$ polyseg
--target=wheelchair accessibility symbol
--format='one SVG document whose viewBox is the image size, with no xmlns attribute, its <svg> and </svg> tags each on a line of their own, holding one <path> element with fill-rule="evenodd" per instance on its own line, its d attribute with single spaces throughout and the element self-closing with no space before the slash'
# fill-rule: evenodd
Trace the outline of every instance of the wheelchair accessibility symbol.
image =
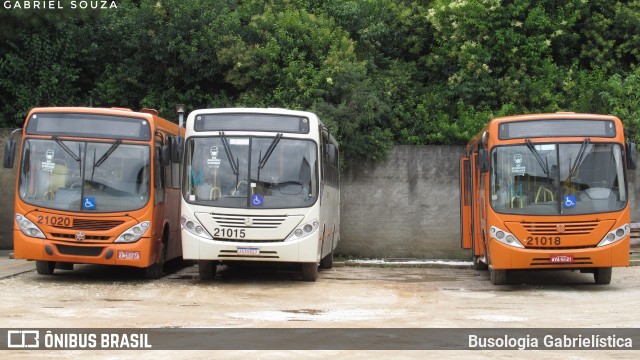
<svg viewBox="0 0 640 360">
<path fill-rule="evenodd" d="M 565 208 L 571 208 L 576 206 L 576 196 L 574 195 L 565 195 L 563 204 Z"/>
<path fill-rule="evenodd" d="M 83 201 L 83 209 L 87 209 L 91 210 L 96 208 L 96 201 L 94 197 L 85 197 Z"/>
<path fill-rule="evenodd" d="M 263 204 L 263 195 L 261 194 L 253 194 L 255 195 L 251 195 L 251 205 L 257 207 L 262 206 Z"/>
</svg>

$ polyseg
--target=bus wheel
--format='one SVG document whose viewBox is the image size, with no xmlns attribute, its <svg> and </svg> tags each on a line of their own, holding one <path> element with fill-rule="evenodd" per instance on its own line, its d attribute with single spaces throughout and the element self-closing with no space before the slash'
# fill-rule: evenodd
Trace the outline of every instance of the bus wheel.
<svg viewBox="0 0 640 360">
<path fill-rule="evenodd" d="M 603 285 L 610 284 L 612 275 L 612 268 L 610 267 L 602 267 L 600 268 L 596 268 L 594 272 L 594 279 L 596 284 L 601 284 Z"/>
<path fill-rule="evenodd" d="M 302 263 L 302 279 L 303 281 L 314 282 L 317 280 L 318 274 L 318 263 Z"/>
<path fill-rule="evenodd" d="M 333 250 L 321 260 L 320 264 L 320 268 L 323 269 L 331 269 L 333 266 L 333 262 L 334 254 Z"/>
<path fill-rule="evenodd" d="M 144 269 L 144 274 L 145 278 L 150 279 L 158 279 L 162 276 L 163 272 L 163 268 L 166 257 L 167 249 L 164 241 L 161 246 L 161 253 L 159 261 L 149 266 Z"/>
<path fill-rule="evenodd" d="M 507 275 L 508 271 L 506 270 L 496 270 L 489 266 L 490 280 L 493 285 L 502 285 L 507 284 Z"/>
<path fill-rule="evenodd" d="M 43 275 L 52 275 L 54 271 L 56 264 L 56 262 L 50 261 L 43 261 L 37 260 L 36 263 L 36 270 L 38 274 Z"/>
<path fill-rule="evenodd" d="M 481 260 L 485 258 L 475 255 L 475 241 L 472 241 L 472 261 L 473 263 L 472 268 L 475 270 L 487 270 L 488 268 L 487 264 Z"/>
<path fill-rule="evenodd" d="M 483 258 L 479 256 L 473 255 L 472 259 L 473 263 L 472 268 L 475 270 L 487 270 L 488 267 L 487 266 L 482 260 Z"/>
<path fill-rule="evenodd" d="M 213 261 L 207 260 L 199 260 L 198 263 L 197 261 L 198 265 L 199 276 L 201 280 L 210 280 L 215 278 L 217 267 L 217 263 Z"/>
</svg>

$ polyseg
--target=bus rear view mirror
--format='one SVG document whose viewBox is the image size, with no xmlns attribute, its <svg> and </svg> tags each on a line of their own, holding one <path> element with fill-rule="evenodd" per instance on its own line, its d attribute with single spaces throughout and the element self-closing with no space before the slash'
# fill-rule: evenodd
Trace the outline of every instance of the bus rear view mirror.
<svg viewBox="0 0 640 360">
<path fill-rule="evenodd" d="M 635 170 L 637 165 L 637 148 L 635 143 L 631 142 L 627 142 L 626 147 L 627 164 L 627 168 L 631 170 Z"/>
<path fill-rule="evenodd" d="M 479 169 L 481 173 L 486 173 L 488 170 L 488 158 L 487 153 L 485 149 L 479 149 L 478 152 L 477 158 Z"/>
<path fill-rule="evenodd" d="M 182 157 L 184 146 L 184 139 L 181 135 L 177 137 L 173 138 L 173 140 L 171 152 L 171 158 L 172 162 L 176 163 L 180 163 Z"/>
<path fill-rule="evenodd" d="M 170 165 L 171 161 L 171 148 L 169 144 L 165 145 L 164 144 L 161 148 L 160 158 L 160 162 L 162 166 L 166 166 Z"/>
<path fill-rule="evenodd" d="M 8 139 L 5 144 L 4 155 L 4 162 L 3 164 L 4 168 L 13 168 L 13 166 L 15 155 L 16 147 L 16 143 L 13 139 Z"/>
<path fill-rule="evenodd" d="M 325 147 L 326 162 L 329 163 L 334 163 L 336 158 L 336 148 L 334 144 L 326 144 Z"/>
</svg>

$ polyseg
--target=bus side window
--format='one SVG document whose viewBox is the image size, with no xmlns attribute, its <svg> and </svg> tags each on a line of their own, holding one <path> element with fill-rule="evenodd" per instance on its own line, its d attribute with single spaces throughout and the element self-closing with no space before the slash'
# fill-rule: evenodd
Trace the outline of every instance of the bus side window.
<svg viewBox="0 0 640 360">
<path fill-rule="evenodd" d="M 162 143 L 157 141 L 156 142 L 155 146 L 154 159 L 154 171 L 155 179 L 154 183 L 155 193 L 155 203 L 157 204 L 163 202 L 165 193 L 164 189 L 165 183 L 164 174 L 165 176 L 164 168 L 161 164 L 160 160 Z"/>
</svg>

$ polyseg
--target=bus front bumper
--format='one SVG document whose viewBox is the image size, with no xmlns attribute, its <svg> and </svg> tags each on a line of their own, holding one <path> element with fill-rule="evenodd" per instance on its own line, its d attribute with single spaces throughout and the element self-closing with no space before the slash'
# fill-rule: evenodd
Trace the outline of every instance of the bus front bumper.
<svg viewBox="0 0 640 360">
<path fill-rule="evenodd" d="M 623 239 L 613 244 L 600 247 L 596 247 L 580 249 L 525 249 L 508 246 L 491 238 L 490 257 L 491 266 L 495 269 L 575 269 L 605 267 L 624 267 L 629 266 L 630 252 L 630 238 L 628 236 Z"/>
<path fill-rule="evenodd" d="M 14 230 L 14 258 L 19 259 L 36 260 L 62 262 L 81 264 L 96 264 L 130 266 L 143 268 L 151 265 L 149 254 L 150 253 L 149 238 L 142 238 L 134 243 L 84 243 L 59 241 L 25 236 L 20 230 Z"/>
<path fill-rule="evenodd" d="M 183 229 L 181 233 L 183 249 L 183 258 L 190 260 L 244 261 L 279 262 L 317 262 L 319 253 L 320 239 L 317 231 L 301 239 L 293 241 L 271 242 L 257 242 L 244 243 L 228 241 L 221 241 L 205 239 L 194 235 Z"/>
</svg>

